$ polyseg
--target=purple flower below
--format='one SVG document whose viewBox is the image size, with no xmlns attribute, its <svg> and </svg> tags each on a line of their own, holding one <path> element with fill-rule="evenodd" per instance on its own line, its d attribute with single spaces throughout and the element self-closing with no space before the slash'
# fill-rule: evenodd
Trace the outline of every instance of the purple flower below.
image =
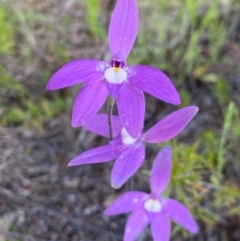
<svg viewBox="0 0 240 241">
<path fill-rule="evenodd" d="M 176 105 L 180 104 L 180 97 L 174 86 L 166 75 L 155 67 L 141 65 L 133 66 L 128 66 L 126 60 L 134 44 L 137 35 L 138 25 L 138 9 L 136 0 L 118 0 L 111 19 L 109 30 L 109 46 L 111 55 L 111 59 L 109 63 L 102 61 L 89 59 L 75 60 L 65 65 L 52 76 L 47 85 L 47 90 L 55 90 L 75 85 L 81 83 L 85 83 L 77 95 L 73 106 L 72 119 L 72 126 L 76 127 L 81 126 L 92 117 L 94 116 L 104 103 L 109 93 L 116 101 L 120 118 L 127 131 L 133 138 L 137 137 L 143 128 L 145 108 L 145 103 L 143 91 L 163 101 Z"/>
<path fill-rule="evenodd" d="M 113 137 L 115 138 L 106 145 L 89 150 L 81 154 L 70 161 L 69 166 L 75 166 L 85 164 L 101 163 L 117 159 L 113 167 L 111 175 L 111 185 L 115 188 L 119 188 L 139 169 L 143 162 L 145 157 L 145 148 L 144 143 L 161 143 L 170 140 L 180 133 L 195 115 L 199 108 L 195 106 L 189 106 L 173 112 L 165 117 L 143 134 L 142 132 L 137 138 L 132 138 L 128 133 L 117 116 L 113 116 L 112 122 L 113 126 Z M 103 114 L 97 114 L 83 126 L 88 130 L 103 136 L 108 137 L 109 133 L 107 115 Z"/>
<path fill-rule="evenodd" d="M 168 198 L 161 197 L 162 192 L 165 190 L 169 182 L 171 176 L 172 162 L 172 151 L 170 147 L 164 147 L 158 154 L 154 162 L 151 172 L 150 180 L 151 194 L 135 191 L 128 192 L 123 194 L 110 205 L 104 212 L 105 215 L 116 215 L 131 212 L 125 227 L 124 241 L 134 241 L 142 232 L 150 222 L 152 235 L 154 241 L 170 241 L 171 225 L 170 219 L 171 219 L 192 233 L 198 233 L 198 227 L 191 214 L 185 206 L 178 201 Z"/>
</svg>

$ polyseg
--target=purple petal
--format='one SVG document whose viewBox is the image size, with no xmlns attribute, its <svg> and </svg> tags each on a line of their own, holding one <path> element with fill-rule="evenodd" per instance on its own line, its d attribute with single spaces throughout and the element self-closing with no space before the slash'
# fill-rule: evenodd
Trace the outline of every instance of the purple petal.
<svg viewBox="0 0 240 241">
<path fill-rule="evenodd" d="M 138 8 L 136 0 L 118 0 L 113 12 L 110 24 L 109 31 L 109 45 L 110 51 L 112 56 L 118 53 L 121 53 L 126 59 L 129 54 L 134 44 L 137 35 L 138 25 Z"/>
<path fill-rule="evenodd" d="M 117 146 L 121 146 L 119 145 L 123 146 L 126 145 L 122 142 L 122 138 L 121 135 L 118 135 L 118 136 L 114 138 L 114 139 L 109 142 L 109 144 Z"/>
<path fill-rule="evenodd" d="M 117 104 L 119 115 L 120 118 L 123 124 L 123 125 L 131 137 L 136 138 L 141 134 L 143 127 L 144 122 L 145 106 L 145 101 L 143 92 L 133 87 L 127 83 L 125 83 L 125 84 L 121 89 L 119 95 L 117 99 Z"/>
<path fill-rule="evenodd" d="M 95 116 L 90 119 L 87 123 L 83 125 L 84 128 L 92 132 L 105 137 L 109 137 L 109 131 L 108 120 L 108 116 L 105 114 L 96 114 Z M 119 117 L 115 115 L 112 115 L 112 125 L 113 137 L 115 137 L 119 135 L 122 129 L 122 124 Z"/>
<path fill-rule="evenodd" d="M 98 147 L 84 152 L 78 156 L 71 160 L 68 166 L 75 166 L 79 165 L 86 164 L 100 163 L 110 161 L 117 158 L 121 153 L 120 147 L 119 146 L 107 145 L 103 145 L 105 146 Z"/>
<path fill-rule="evenodd" d="M 122 88 L 123 84 L 124 83 L 118 84 L 116 84 L 107 82 L 108 91 L 110 95 L 112 98 L 113 99 L 115 100 L 117 97 L 119 93 L 121 88 Z"/>
<path fill-rule="evenodd" d="M 84 84 L 84 85 L 78 93 L 74 102 L 72 114 L 72 125 L 73 127 L 77 127 L 82 125 L 96 114 L 97 112 L 102 106 L 106 100 L 108 93 L 106 85 L 104 81 L 92 81 Z"/>
<path fill-rule="evenodd" d="M 151 172 L 150 180 L 150 184 L 152 192 L 153 193 L 157 195 L 161 194 L 164 191 L 168 184 L 171 176 L 172 164 L 172 152 L 171 147 L 164 147 L 158 154 L 154 162 Z"/>
<path fill-rule="evenodd" d="M 163 209 L 166 214 L 177 223 L 189 231 L 193 233 L 197 233 L 198 231 L 198 227 L 193 217 L 186 207 L 184 205 L 177 201 L 172 199 L 167 198 L 163 200 Z"/>
<path fill-rule="evenodd" d="M 137 143 L 137 144 L 131 146 L 127 148 L 123 151 L 121 155 L 116 161 L 112 170 L 111 177 L 111 184 L 113 188 L 119 188 L 139 169 L 143 162 L 145 157 L 145 148 L 141 143 Z"/>
<path fill-rule="evenodd" d="M 121 214 L 133 211 L 139 204 L 149 198 L 149 194 L 144 193 L 144 192 L 133 191 L 122 194 L 120 197 L 118 197 L 109 207 L 108 206 L 104 212 L 104 215 L 110 215 L 108 216 Z"/>
<path fill-rule="evenodd" d="M 101 61 L 97 60 L 84 59 L 82 60 L 76 60 L 66 64 L 56 72 L 53 75 L 49 81 L 46 88 L 48 90 L 54 90 L 64 88 L 66 87 L 75 85 L 86 81 L 97 80 L 101 80 L 103 75 L 97 68 L 100 62 Z"/>
<path fill-rule="evenodd" d="M 197 113 L 199 108 L 195 106 L 189 106 L 173 112 L 165 117 L 161 120 L 155 125 L 146 132 L 143 137 L 146 142 L 153 143 L 159 143 L 167 141 L 173 138 L 179 134 L 196 114 Z"/>
<path fill-rule="evenodd" d="M 134 66 L 130 68 L 137 74 L 131 76 L 128 81 L 134 86 L 161 100 L 175 105 L 179 105 L 181 102 L 179 94 L 170 80 L 165 74 L 158 69 L 154 67 L 148 66 L 138 65 L 140 66 Z"/>
<path fill-rule="evenodd" d="M 138 237 L 143 231 L 146 227 L 148 225 L 149 221 L 146 211 L 142 208 L 140 208 L 135 210 L 130 214 L 125 227 L 124 237 L 124 241 L 135 241 Z"/>
<path fill-rule="evenodd" d="M 151 230 L 153 238 L 154 241 L 168 241 L 170 240 L 171 230 L 171 223 L 169 218 L 161 213 L 160 213 L 156 215 L 155 216 L 151 222 Z"/>
</svg>

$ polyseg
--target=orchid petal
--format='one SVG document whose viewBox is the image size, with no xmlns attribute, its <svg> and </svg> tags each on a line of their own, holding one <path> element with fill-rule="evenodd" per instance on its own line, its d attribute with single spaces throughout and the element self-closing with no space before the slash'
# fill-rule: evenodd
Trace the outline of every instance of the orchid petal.
<svg viewBox="0 0 240 241">
<path fill-rule="evenodd" d="M 109 142 L 109 144 L 117 146 L 121 146 L 119 145 L 124 146 L 124 143 L 122 141 L 121 135 L 118 135 L 118 136 L 114 138 L 114 139 Z"/>
<path fill-rule="evenodd" d="M 166 75 L 158 69 L 154 67 L 141 65 L 137 66 L 134 66 L 130 68 L 136 73 L 129 78 L 129 82 L 135 87 L 140 89 L 153 96 L 161 100 L 175 105 L 179 105 L 181 102 L 180 97 L 177 91 L 172 83 Z"/>
<path fill-rule="evenodd" d="M 161 213 L 160 213 L 156 215 L 155 216 L 151 222 L 151 230 L 153 238 L 154 241 L 168 241 L 170 240 L 171 230 L 171 223 L 169 218 Z"/>
<path fill-rule="evenodd" d="M 122 194 L 120 197 L 118 197 L 109 207 L 108 206 L 104 212 L 104 215 L 110 215 L 108 216 L 121 214 L 133 211 L 135 208 L 139 206 L 139 204 L 149 198 L 149 194 L 144 193 L 144 192 L 133 191 Z"/>
<path fill-rule="evenodd" d="M 139 169 L 143 162 L 145 157 L 145 150 L 144 146 L 140 143 L 136 143 L 136 144 L 131 146 L 127 148 L 123 151 L 122 152 L 121 156 L 119 156 L 114 165 L 112 170 L 111 177 L 111 184 L 113 188 L 120 188 L 135 172 Z"/>
<path fill-rule="evenodd" d="M 49 81 L 46 88 L 48 90 L 54 90 L 63 88 L 75 85 L 86 81 L 97 80 L 101 80 L 103 75 L 97 68 L 100 62 L 99 60 L 84 59 L 82 60 L 78 60 L 72 61 L 68 63 L 61 68 L 56 72 L 53 75 Z"/>
<path fill-rule="evenodd" d="M 77 127 L 82 125 L 96 114 L 97 112 L 102 106 L 106 100 L 108 93 L 107 88 L 105 82 L 101 81 L 95 81 L 97 82 L 90 81 L 92 82 L 86 83 L 84 85 L 78 93 L 74 102 L 72 114 L 72 125 L 73 127 Z"/>
<path fill-rule="evenodd" d="M 123 85 L 122 83 L 120 84 L 116 84 L 107 82 L 108 91 L 112 99 L 115 100 L 119 94 L 120 91 Z"/>
<path fill-rule="evenodd" d="M 119 146 L 107 145 L 103 145 L 105 146 L 98 147 L 84 152 L 78 156 L 71 160 L 68 166 L 75 166 L 79 165 L 88 164 L 100 163 L 110 161 L 117 158 L 121 153 L 120 147 Z"/>
<path fill-rule="evenodd" d="M 112 56 L 118 53 L 121 53 L 126 59 L 129 54 L 134 44 L 137 35 L 138 25 L 138 8 L 136 0 L 118 0 L 113 12 L 110 24 L 109 31 L 109 45 L 110 51 Z"/>
<path fill-rule="evenodd" d="M 105 137 L 109 137 L 109 131 L 108 120 L 108 116 L 105 114 L 97 114 L 94 116 L 88 121 L 83 126 L 83 128 L 87 129 L 87 130 L 97 134 Z M 111 116 L 112 120 L 112 131 L 113 137 L 115 137 L 119 135 L 122 129 L 122 124 L 119 117 L 115 115 L 113 115 Z"/>
<path fill-rule="evenodd" d="M 153 143 L 159 143 L 167 141 L 173 138 L 179 134 L 196 114 L 198 111 L 198 107 L 194 106 L 189 106 L 173 112 L 165 117 L 161 120 L 155 125 L 146 132 L 143 137 L 146 142 Z"/>
<path fill-rule="evenodd" d="M 186 207 L 184 205 L 177 201 L 172 199 L 167 198 L 163 200 L 163 209 L 166 214 L 177 223 L 189 231 L 193 233 L 197 233 L 198 231 L 198 227 L 193 217 Z"/>
<path fill-rule="evenodd" d="M 139 136 L 143 128 L 144 121 L 145 107 L 145 101 L 143 92 L 133 87 L 127 83 L 125 83 L 123 87 L 121 89 L 119 95 L 117 99 L 117 104 L 119 115 L 120 118 L 123 124 L 123 125 L 131 137 L 136 138 Z"/>
<path fill-rule="evenodd" d="M 170 147 L 164 147 L 158 154 L 155 160 L 151 171 L 150 182 L 152 193 L 159 195 L 160 194 L 164 191 L 168 184 L 170 180 L 172 167 L 172 151 Z"/>
<path fill-rule="evenodd" d="M 143 231 L 146 227 L 148 225 L 149 221 L 146 211 L 142 208 L 140 208 L 135 210 L 130 214 L 125 227 L 124 237 L 124 241 L 135 241 L 138 237 Z"/>
</svg>

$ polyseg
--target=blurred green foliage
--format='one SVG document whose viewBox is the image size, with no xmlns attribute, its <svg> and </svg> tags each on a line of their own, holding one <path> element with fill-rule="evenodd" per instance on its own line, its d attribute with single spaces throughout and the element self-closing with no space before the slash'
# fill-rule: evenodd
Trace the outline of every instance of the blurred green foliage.
<svg viewBox="0 0 240 241">
<path fill-rule="evenodd" d="M 88 1 L 90 0 L 85 0 L 87 17 L 87 21 L 89 26 L 90 31 L 95 35 L 96 35 L 102 38 L 102 39 L 106 38 L 106 33 L 104 29 L 99 22 L 100 6 L 100 1 L 98 0 L 94 0 Z"/>
<path fill-rule="evenodd" d="M 0 62 L 0 72 L 1 76 L 0 81 L 0 96 L 1 100 L 0 111 L 0 126 L 9 126 L 22 125 L 27 128 L 33 127 L 42 132 L 43 128 L 44 120 L 59 116 L 72 102 L 72 98 L 69 96 L 63 98 L 60 93 L 52 93 L 51 98 L 39 99 L 40 97 L 36 95 L 24 84 L 17 80 L 12 71 L 10 70 Z M 10 55 L 15 55 L 21 62 L 23 70 L 27 66 L 39 56 L 37 52 L 37 43 L 33 33 L 33 29 L 38 27 L 39 23 L 43 24 L 48 24 L 49 31 L 54 31 L 53 17 L 49 15 L 45 15 L 34 12 L 34 10 L 30 8 L 25 10 L 20 9 L 19 5 L 11 1 L 2 1 L 0 5 L 0 57 Z M 53 58 L 66 63 L 69 59 L 69 52 L 66 46 L 66 34 L 63 32 L 63 36 L 59 42 L 49 42 L 49 52 L 53 53 Z M 42 78 L 39 83 L 42 86 L 39 88 L 45 88 L 44 86 L 51 75 L 53 71 L 46 69 L 41 72 Z M 69 23 L 69 18 L 63 18 L 62 23 L 66 30 Z M 22 38 L 18 39 L 21 34 Z M 18 48 L 16 48 L 16 44 L 18 44 Z"/>
<path fill-rule="evenodd" d="M 22 99 L 27 95 L 27 90 L 22 84 L 17 81 L 7 69 L 0 65 L 0 74 L 1 72 L 0 84 L 1 88 L 0 89 L 0 96 L 1 96 L 5 97 L 2 101 L 3 101 L 3 103 L 7 101 L 6 97 L 7 97 L 9 98 L 12 97 L 16 97 Z"/>
<path fill-rule="evenodd" d="M 32 100 L 28 98 L 24 102 L 19 108 L 19 106 L 8 108 L 6 109 L 3 117 L 1 121 L 0 120 L 0 124 L 4 125 L 17 124 L 21 123 L 23 126 L 28 127 L 34 127 L 38 129 L 40 131 L 42 131 L 43 127 L 43 122 L 44 120 L 52 118 L 56 116 L 60 113 L 64 111 L 69 104 L 69 101 L 67 101 L 57 94 L 53 101 L 46 100 L 42 100 L 40 103 L 36 100 Z M 71 100 L 70 97 L 68 100 L 72 101 Z"/>
<path fill-rule="evenodd" d="M 138 38 L 128 61 L 133 64 L 137 62 L 150 63 L 177 76 L 179 81 L 192 74 L 199 72 L 199 68 L 203 69 L 207 71 L 211 65 L 215 63 L 219 57 L 219 51 L 226 41 L 228 37 L 231 23 L 234 18 L 234 12 L 236 13 L 240 10 L 239 2 L 232 0 L 226 3 L 220 0 L 214 0 L 210 1 L 200 0 L 193 1 L 189 0 L 180 1 L 176 0 L 154 0 L 149 4 L 142 0 L 139 0 L 140 12 L 140 25 Z"/>
<path fill-rule="evenodd" d="M 11 54 L 13 53 L 14 39 L 14 35 L 15 29 L 14 25 L 11 21 L 11 17 L 10 19 L 7 14 L 4 10 L 4 6 L 0 4 L 0 44 L 0 55 L 4 55 Z"/>
</svg>

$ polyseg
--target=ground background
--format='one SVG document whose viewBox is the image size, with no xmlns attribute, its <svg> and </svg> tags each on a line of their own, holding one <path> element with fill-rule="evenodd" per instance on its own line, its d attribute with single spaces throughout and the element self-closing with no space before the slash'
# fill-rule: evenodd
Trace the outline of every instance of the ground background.
<svg viewBox="0 0 240 241">
<path fill-rule="evenodd" d="M 73 0 L 0 0 L 0 200 L 0 240 L 10 241 L 79 241 L 121 241 L 126 219 L 125 215 L 109 218 L 102 215 L 103 209 L 120 194 L 129 189 L 143 190 L 148 191 L 148 171 L 160 146 L 148 146 L 147 152 L 149 157 L 142 168 L 129 183 L 117 191 L 110 188 L 109 179 L 112 163 L 71 168 L 66 167 L 69 160 L 84 150 L 101 145 L 107 141 L 80 128 L 74 129 L 70 126 L 71 105 L 79 86 L 50 93 L 46 92 L 45 85 L 52 73 L 65 63 L 73 59 L 82 58 L 97 58 L 108 60 L 107 30 L 111 12 L 116 2 L 109 0 L 93 1 Z M 214 0 L 210 2 L 205 0 L 183 0 L 154 0 L 150 1 L 138 0 L 140 15 L 139 35 L 135 46 L 129 58 L 129 64 L 152 64 L 167 73 L 181 94 L 182 102 L 181 106 L 196 105 L 200 107 L 199 113 L 181 135 L 169 144 L 174 148 L 174 165 L 173 176 L 169 190 L 170 196 L 183 202 L 195 216 L 200 226 L 200 233 L 194 237 L 173 224 L 172 241 L 188 240 L 209 241 L 240 241 L 240 214 L 239 210 L 240 184 L 240 154 L 239 150 L 240 138 L 239 110 L 240 100 L 240 0 Z M 146 128 L 150 127 L 166 114 L 178 108 L 164 103 L 146 95 L 147 103 Z M 138 240 L 143 241 L 152 240 L 149 229 Z"/>
</svg>

